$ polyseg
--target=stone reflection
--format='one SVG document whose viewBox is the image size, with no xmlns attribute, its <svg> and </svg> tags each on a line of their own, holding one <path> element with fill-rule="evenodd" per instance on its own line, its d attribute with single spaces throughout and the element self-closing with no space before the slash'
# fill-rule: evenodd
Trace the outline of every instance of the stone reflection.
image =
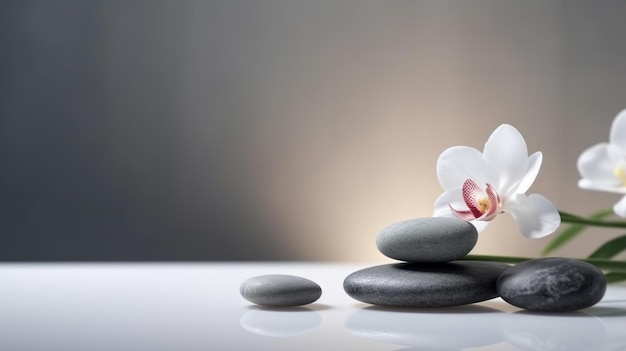
<svg viewBox="0 0 626 351">
<path fill-rule="evenodd" d="M 357 311 L 349 316 L 345 322 L 346 329 L 353 334 L 377 341 L 425 349 L 440 350 L 452 350 L 491 345 L 503 341 L 497 329 L 497 325 L 504 313 L 495 309 L 476 305 L 430 309 L 410 309 L 375 307 L 368 307 Z"/>
<path fill-rule="evenodd" d="M 503 338 L 509 343 L 523 350 L 559 351 L 584 350 L 596 350 L 604 345 L 606 338 L 606 329 L 604 323 L 597 317 L 581 312 L 557 314 L 539 313 L 524 311 L 519 311 L 502 318 L 502 322 L 499 326 L 499 330 Z"/>
<path fill-rule="evenodd" d="M 254 308 L 244 313 L 240 319 L 240 325 L 246 330 L 256 334 L 273 337 L 287 337 L 302 334 L 314 329 L 320 325 L 322 319 L 320 313 L 303 307 L 289 308 L 260 308 Z"/>
</svg>

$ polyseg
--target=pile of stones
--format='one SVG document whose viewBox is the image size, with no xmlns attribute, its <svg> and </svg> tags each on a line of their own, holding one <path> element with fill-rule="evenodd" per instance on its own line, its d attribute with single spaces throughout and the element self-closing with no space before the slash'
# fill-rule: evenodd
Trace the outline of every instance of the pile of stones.
<svg viewBox="0 0 626 351">
<path fill-rule="evenodd" d="M 497 262 L 462 260 L 473 248 L 476 243 L 478 234 L 474 226 L 468 222 L 455 218 L 432 217 L 406 220 L 384 228 L 377 237 L 376 244 L 380 252 L 386 256 L 404 262 L 369 267 L 350 274 L 344 281 L 343 287 L 347 294 L 358 301 L 376 305 L 406 307 L 442 307 L 463 305 L 488 300 L 499 296 L 513 305 L 530 310 L 552 312 L 572 311 L 592 306 L 601 300 L 606 290 L 606 281 L 602 272 L 592 265 L 579 260 L 564 258 L 547 258 L 531 260 L 512 266 Z"/>
<path fill-rule="evenodd" d="M 511 304 L 524 309 L 548 312 L 566 312 L 590 307 L 601 300 L 606 290 L 606 281 L 603 273 L 594 266 L 580 260 L 565 258 L 544 258 L 525 261 L 514 266 L 498 262 L 463 260 L 476 244 L 478 233 L 471 223 L 456 218 L 431 217 L 406 220 L 386 227 L 377 236 L 376 245 L 383 255 L 401 262 L 370 267 L 351 273 L 343 282 L 344 291 L 354 299 L 373 305 L 422 308 L 465 305 L 500 297 Z M 287 275 L 265 275 L 251 278 L 241 283 L 240 292 L 246 300 L 260 305 L 285 307 L 302 305 L 314 302 L 321 296 L 322 291 L 319 285 L 305 278 Z"/>
</svg>

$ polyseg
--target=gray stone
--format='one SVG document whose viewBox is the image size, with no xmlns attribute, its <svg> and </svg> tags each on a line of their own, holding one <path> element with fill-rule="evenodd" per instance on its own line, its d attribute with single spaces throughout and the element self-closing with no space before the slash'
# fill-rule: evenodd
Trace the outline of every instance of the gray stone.
<svg viewBox="0 0 626 351">
<path fill-rule="evenodd" d="M 602 272 L 593 265 L 579 260 L 566 258 L 543 258 L 522 262 L 506 270 L 499 278 L 497 282 L 497 290 L 504 300 L 515 306 L 529 310 L 551 312 L 568 312 L 590 307 L 601 300 L 606 290 L 606 281 Z"/>
<path fill-rule="evenodd" d="M 379 234 L 376 240 L 376 244 L 380 252 L 386 256 L 395 259 L 408 262 L 447 262 L 459 259 L 468 254 L 476 244 L 478 234 L 476 228 L 468 222 L 457 218 L 443 217 L 427 217 L 407 220 L 393 224 L 383 229 Z"/>
<path fill-rule="evenodd" d="M 353 298 L 359 301 L 376 305 L 406 307 L 442 307 L 468 304 L 483 301 L 497 297 L 496 282 L 499 275 L 510 266 L 497 262 L 467 261 L 456 261 L 448 263 L 404 263 L 383 265 L 371 267 L 350 274 L 344 281 L 343 286 L 346 293 Z"/>
<path fill-rule="evenodd" d="M 300 277 L 289 275 L 264 275 L 251 278 L 243 282 L 240 286 L 240 294 L 247 300 L 258 305 L 286 307 L 287 306 L 298 306 L 308 304 L 317 300 L 321 295 L 321 289 L 318 284 L 310 280 Z"/>
</svg>

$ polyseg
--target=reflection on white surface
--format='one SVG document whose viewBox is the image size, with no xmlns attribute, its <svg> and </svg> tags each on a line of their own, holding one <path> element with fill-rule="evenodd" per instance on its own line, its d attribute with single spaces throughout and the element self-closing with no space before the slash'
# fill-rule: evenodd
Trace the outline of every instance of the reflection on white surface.
<svg viewBox="0 0 626 351">
<path fill-rule="evenodd" d="M 227 334 L 223 330 L 229 327 L 220 302 L 211 298 L 212 285 L 204 278 L 208 269 L 198 265 L 130 264 L 17 264 L 13 265 L 0 265 L 0 350 L 23 351 L 67 351 L 144 350 L 159 351 L 182 350 L 207 350 L 216 342 L 215 333 Z M 224 343 L 218 339 L 219 346 Z"/>
<path fill-rule="evenodd" d="M 592 315 L 581 312 L 562 314 L 543 314 L 521 311 L 506 316 L 499 325 L 499 329 L 504 339 L 511 344 L 523 350 L 542 351 L 597 350 L 606 342 L 606 332 L 604 324 L 600 319 Z"/>
<path fill-rule="evenodd" d="M 0 350 L 23 351 L 127 351 L 286 350 L 356 350 L 371 351 L 448 349 L 456 350 L 470 348 L 474 351 L 561 350 L 626 350 L 626 287 L 610 286 L 604 299 L 597 305 L 578 313 L 558 315 L 521 313 L 518 308 L 496 299 L 473 305 L 438 309 L 403 309 L 366 306 L 352 299 L 343 291 L 342 283 L 347 275 L 363 267 L 349 264 L 278 263 L 274 264 L 200 264 L 0 264 Z M 254 307 L 239 294 L 240 283 L 249 276 L 278 273 L 306 276 L 319 283 L 324 291 L 319 303 L 288 309 Z"/>
<path fill-rule="evenodd" d="M 239 322 L 243 328 L 253 333 L 266 336 L 277 337 L 285 337 L 298 335 L 312 330 L 319 326 L 322 320 L 320 313 L 304 308 L 267 309 L 260 308 L 256 309 L 252 309 L 243 314 Z"/>
<path fill-rule="evenodd" d="M 458 349 L 490 345 L 503 341 L 496 327 L 504 313 L 495 309 L 476 305 L 433 309 L 404 309 L 369 307 L 356 311 L 347 318 L 345 325 L 348 331 L 354 334 L 382 342 L 424 348 L 439 349 Z"/>
</svg>

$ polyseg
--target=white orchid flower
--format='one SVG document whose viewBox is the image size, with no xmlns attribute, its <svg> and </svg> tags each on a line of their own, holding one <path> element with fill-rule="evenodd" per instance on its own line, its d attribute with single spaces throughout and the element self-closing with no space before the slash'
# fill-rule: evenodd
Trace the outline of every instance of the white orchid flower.
<svg viewBox="0 0 626 351">
<path fill-rule="evenodd" d="M 560 225 L 561 219 L 558 211 L 548 199 L 538 194 L 525 195 L 537 176 L 542 162 L 542 152 L 536 152 L 529 157 L 525 141 L 517 129 L 510 125 L 504 123 L 492 133 L 485 144 L 483 153 L 473 147 L 459 146 L 448 148 L 439 157 L 437 164 L 437 175 L 444 192 L 435 202 L 434 216 L 455 216 L 468 221 L 481 231 L 500 213 L 509 213 L 516 221 L 522 234 L 529 238 L 541 238 L 554 232 Z"/>
<path fill-rule="evenodd" d="M 617 115 L 612 123 L 608 143 L 599 143 L 585 150 L 579 157 L 577 164 L 579 172 L 582 178 L 578 182 L 579 188 L 623 194 L 626 194 L 626 110 L 623 110 Z M 613 209 L 616 214 L 622 217 L 626 217 L 626 195 L 619 202 L 614 205 Z"/>
</svg>

